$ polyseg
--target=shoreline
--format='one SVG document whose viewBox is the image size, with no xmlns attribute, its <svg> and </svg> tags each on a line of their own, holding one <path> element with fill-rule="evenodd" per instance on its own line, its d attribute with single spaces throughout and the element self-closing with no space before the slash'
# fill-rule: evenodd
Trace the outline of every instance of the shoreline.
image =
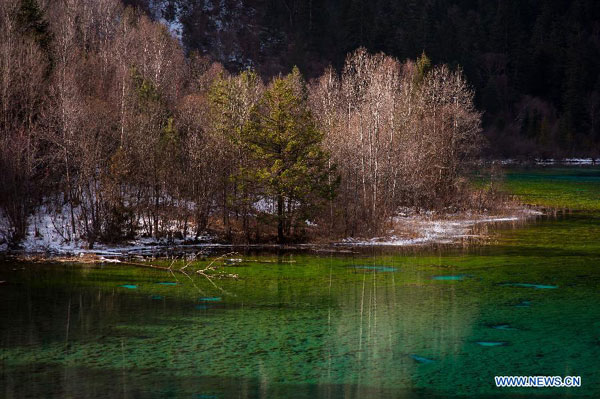
<svg viewBox="0 0 600 399">
<path fill-rule="evenodd" d="M 322 242 L 291 244 L 238 244 L 217 242 L 215 237 L 204 236 L 201 241 L 139 238 L 128 243 L 115 245 L 101 244 L 93 249 L 78 247 L 76 243 L 45 242 L 41 245 L 32 244 L 29 236 L 23 249 L 8 251 L 0 251 L 1 255 L 14 256 L 22 260 L 51 261 L 69 261 L 83 263 L 120 263 L 121 259 L 156 257 L 161 257 L 175 254 L 182 255 L 206 252 L 216 252 L 239 249 L 244 250 L 292 250 L 337 253 L 355 253 L 366 248 L 415 248 L 436 245 L 460 246 L 466 244 L 484 244 L 489 236 L 489 229 L 518 224 L 522 225 L 546 214 L 539 209 L 522 206 L 499 213 L 482 213 L 462 212 L 450 214 L 423 213 L 419 214 L 409 213 L 402 213 L 393 218 L 389 229 L 385 235 L 369 238 L 363 237 L 347 238 Z"/>
<path fill-rule="evenodd" d="M 490 160 L 489 162 L 495 163 L 496 162 L 506 166 L 524 166 L 528 165 L 543 166 L 596 166 L 600 165 L 600 158 L 540 158 L 528 159 L 508 158 L 509 159 Z"/>
<path fill-rule="evenodd" d="M 384 236 L 365 239 L 346 238 L 340 245 L 372 247 L 408 247 L 443 244 L 448 245 L 459 245 L 467 243 L 484 243 L 489 236 L 487 229 L 512 224 L 523 224 L 546 214 L 539 209 L 522 206 L 503 213 L 481 213 L 461 212 L 453 214 L 437 215 L 403 215 L 394 217 L 392 228 Z"/>
</svg>

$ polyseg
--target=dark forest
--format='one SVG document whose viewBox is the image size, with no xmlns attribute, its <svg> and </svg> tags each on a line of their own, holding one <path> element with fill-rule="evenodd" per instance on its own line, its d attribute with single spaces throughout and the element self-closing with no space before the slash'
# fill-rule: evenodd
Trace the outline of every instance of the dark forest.
<svg viewBox="0 0 600 399">
<path fill-rule="evenodd" d="M 593 0 L 501 0 L 484 1 L 464 0 L 308 0 L 261 1 L 255 0 L 196 1 L 190 0 L 135 0 L 128 2 L 142 7 L 153 17 L 179 22 L 183 43 L 188 50 L 196 49 L 217 59 L 232 71 L 252 66 L 268 77 L 288 71 L 296 64 L 307 77 L 316 77 L 330 64 L 339 69 L 343 64 L 347 53 L 361 46 L 372 52 L 383 52 L 401 60 L 414 59 L 424 52 L 436 63 L 462 67 L 468 80 L 475 90 L 477 107 L 483 111 L 483 126 L 490 143 L 486 152 L 492 157 L 551 157 L 600 156 L 600 3 Z"/>
</svg>

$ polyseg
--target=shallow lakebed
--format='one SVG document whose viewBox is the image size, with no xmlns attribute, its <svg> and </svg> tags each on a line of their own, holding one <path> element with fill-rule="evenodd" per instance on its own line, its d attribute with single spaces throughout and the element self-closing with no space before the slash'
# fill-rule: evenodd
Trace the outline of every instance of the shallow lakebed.
<svg viewBox="0 0 600 399">
<path fill-rule="evenodd" d="M 549 397 L 600 397 L 600 216 L 594 212 L 576 213 L 555 218 L 540 218 L 524 226 L 495 230 L 491 245 L 461 247 L 365 248 L 356 253 L 318 255 L 294 252 L 242 254 L 243 262 L 226 265 L 239 279 L 216 279 L 211 282 L 204 277 L 109 263 L 91 265 L 0 262 L 0 393 L 3 398 L 265 398 L 280 397 L 309 398 Z M 495 388 L 494 375 L 582 376 L 581 388 Z"/>
</svg>

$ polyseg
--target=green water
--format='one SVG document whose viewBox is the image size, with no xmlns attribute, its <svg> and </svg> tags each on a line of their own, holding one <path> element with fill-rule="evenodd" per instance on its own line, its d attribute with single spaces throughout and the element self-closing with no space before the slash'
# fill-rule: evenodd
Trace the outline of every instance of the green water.
<svg viewBox="0 0 600 399">
<path fill-rule="evenodd" d="M 600 212 L 600 167 L 596 166 L 586 167 L 568 167 L 518 168 L 510 170 L 506 173 L 505 187 L 506 191 L 517 195 L 519 199 L 527 203 L 540 206 L 556 208 L 566 208 Z"/>
<path fill-rule="evenodd" d="M 502 229 L 493 234 L 493 245 L 465 248 L 424 248 L 350 254 L 266 253 L 244 255 L 244 262 L 226 267 L 240 279 L 216 279 L 212 282 L 201 276 L 111 264 L 90 266 L 85 265 L 0 263 L 0 309 L 0 398 L 313 398 L 548 397 L 600 397 L 600 215 L 578 212 L 556 218 L 542 218 L 523 227 Z M 581 388 L 495 388 L 494 375 L 582 376 Z"/>
</svg>

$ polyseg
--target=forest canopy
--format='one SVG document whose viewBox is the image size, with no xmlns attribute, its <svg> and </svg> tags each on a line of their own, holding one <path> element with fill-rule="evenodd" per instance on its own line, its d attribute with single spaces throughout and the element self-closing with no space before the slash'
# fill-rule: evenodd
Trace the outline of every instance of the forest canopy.
<svg viewBox="0 0 600 399">
<path fill-rule="evenodd" d="M 165 24 L 151 19 L 141 8 L 125 7 L 119 0 L 0 1 L 0 103 L 3 109 L 0 124 L 0 206 L 5 240 L 16 247 L 29 231 L 39 234 L 31 215 L 42 210 L 64 242 L 113 243 L 136 237 L 196 239 L 208 231 L 220 233 L 225 240 L 251 242 L 304 240 L 308 230 L 331 238 L 378 234 L 402 206 L 418 209 L 471 209 L 485 204 L 474 204 L 465 177 L 472 161 L 478 159 L 483 142 L 480 112 L 475 108 L 474 95 L 461 68 L 434 64 L 424 52 L 415 60 L 402 60 L 362 48 L 349 52 L 340 70 L 330 66 L 308 82 L 298 67 L 265 79 L 252 69 L 232 73 L 209 56 L 187 50 Z"/>
</svg>

